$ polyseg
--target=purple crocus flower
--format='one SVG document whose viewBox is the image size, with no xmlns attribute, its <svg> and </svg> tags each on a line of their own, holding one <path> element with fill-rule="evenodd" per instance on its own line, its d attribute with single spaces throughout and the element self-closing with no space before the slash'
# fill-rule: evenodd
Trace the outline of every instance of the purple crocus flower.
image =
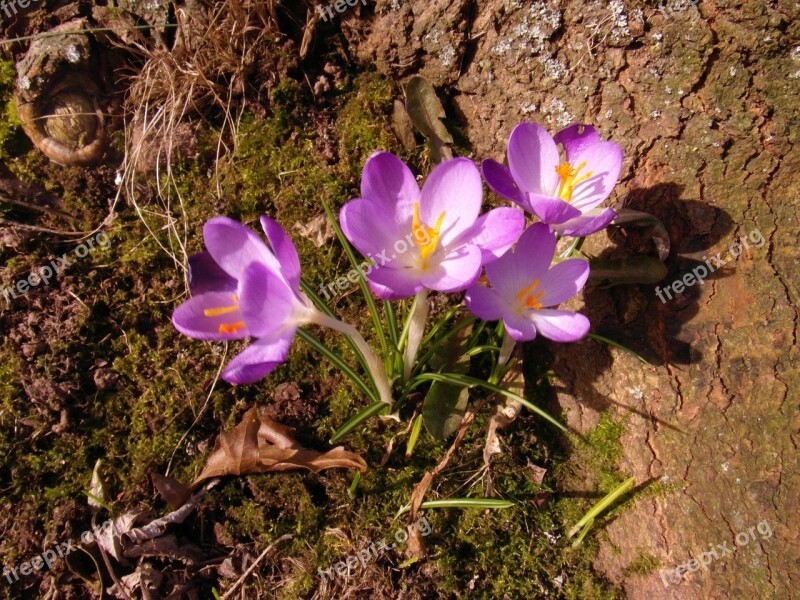
<svg viewBox="0 0 800 600">
<path fill-rule="evenodd" d="M 509 139 L 507 152 L 509 168 L 489 158 L 482 162 L 482 172 L 487 184 L 495 193 L 516 203 L 537 216 L 561 235 L 575 237 L 585 236 L 605 228 L 617 215 L 610 207 L 603 210 L 598 207 L 610 194 L 619 177 L 623 156 L 620 146 L 614 142 L 602 141 L 596 130 L 588 125 L 574 124 L 560 131 L 553 137 L 540 125 L 532 123 L 521 123 L 514 128 Z M 562 161 L 557 144 L 563 145 L 566 159 Z"/>
<path fill-rule="evenodd" d="M 253 337 L 258 338 L 235 357 L 224 369 L 222 379 L 235 384 L 252 383 L 264 377 L 286 360 L 297 327 L 310 321 L 314 312 L 307 299 L 298 292 L 300 280 L 300 265 L 298 255 L 290 238 L 276 221 L 261 216 L 261 223 L 269 241 L 271 249 L 251 229 L 228 217 L 214 217 L 206 223 L 203 231 L 207 251 L 190 257 L 190 287 L 193 297 L 179 306 L 173 313 L 173 325 L 183 334 L 196 339 L 226 341 Z"/>
<path fill-rule="evenodd" d="M 532 340 L 538 333 L 552 340 L 562 342 L 575 341 L 586 335 L 590 326 L 589 320 L 583 315 L 574 312 L 549 308 L 558 305 L 576 294 L 584 285 L 589 274 L 589 264 L 582 259 L 569 259 L 550 267 L 556 248 L 555 234 L 544 223 L 535 223 L 523 233 L 514 249 L 486 267 L 486 274 L 492 288 L 475 285 L 468 289 L 466 295 L 466 306 L 479 318 L 490 321 L 502 319 L 507 333 L 516 341 Z"/>
<path fill-rule="evenodd" d="M 361 185 L 361 198 L 352 200 L 341 209 L 340 222 L 345 235 L 362 254 L 374 260 L 377 266 L 368 274 L 371 290 L 380 297 L 391 301 L 406 298 L 428 289 L 444 292 L 453 292 L 465 289 L 479 278 L 482 265 L 497 259 L 513 245 L 524 227 L 524 216 L 518 210 L 508 207 L 495 209 L 479 217 L 482 201 L 482 185 L 479 172 L 473 162 L 465 158 L 446 160 L 434 168 L 421 190 L 409 168 L 396 156 L 388 152 L 377 152 L 370 157 L 364 167 Z"/>
</svg>

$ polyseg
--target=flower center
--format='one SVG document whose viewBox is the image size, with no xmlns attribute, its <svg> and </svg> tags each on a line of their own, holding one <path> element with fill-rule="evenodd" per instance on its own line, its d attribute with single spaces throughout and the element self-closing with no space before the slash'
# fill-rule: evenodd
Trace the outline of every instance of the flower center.
<svg viewBox="0 0 800 600">
<path fill-rule="evenodd" d="M 591 177 L 593 173 L 590 171 L 579 177 L 578 173 L 587 165 L 585 160 L 573 168 L 571 164 L 567 162 L 562 163 L 555 168 L 560 180 L 556 194 L 557 197 L 567 202 L 571 202 L 574 189 L 577 185 Z"/>
<path fill-rule="evenodd" d="M 434 228 L 431 228 L 421 222 L 419 211 L 419 202 L 415 202 L 412 223 L 412 233 L 415 243 L 419 248 L 421 258 L 425 259 L 435 252 L 437 248 L 442 224 L 446 213 L 443 211 L 438 217 Z"/>
<path fill-rule="evenodd" d="M 535 293 L 540 283 L 539 278 L 533 280 L 533 282 L 519 291 L 517 295 L 517 300 L 520 308 L 536 309 L 540 309 L 542 306 L 539 301 L 543 296 L 545 292 L 541 290 L 537 293 Z"/>
<path fill-rule="evenodd" d="M 234 304 L 229 306 L 208 309 L 204 309 L 204 315 L 208 317 L 213 317 L 236 312 L 239 308 L 239 298 L 237 294 L 233 294 L 233 298 Z M 243 321 L 239 321 L 232 323 L 223 323 L 219 325 L 218 332 L 229 334 L 235 333 L 245 325 Z"/>
</svg>

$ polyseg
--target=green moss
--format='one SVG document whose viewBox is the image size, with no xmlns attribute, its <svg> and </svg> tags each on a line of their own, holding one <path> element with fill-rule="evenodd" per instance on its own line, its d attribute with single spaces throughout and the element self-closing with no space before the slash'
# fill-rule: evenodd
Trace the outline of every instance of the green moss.
<svg viewBox="0 0 800 600">
<path fill-rule="evenodd" d="M 625 568 L 624 572 L 628 574 L 647 575 L 655 571 L 661 567 L 661 562 L 655 557 L 643 550 L 642 550 L 638 556 Z"/>
</svg>

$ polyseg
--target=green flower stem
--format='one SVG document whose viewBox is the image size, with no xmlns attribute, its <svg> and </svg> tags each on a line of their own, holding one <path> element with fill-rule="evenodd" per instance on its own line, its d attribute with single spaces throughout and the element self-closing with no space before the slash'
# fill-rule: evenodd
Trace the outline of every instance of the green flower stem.
<svg viewBox="0 0 800 600">
<path fill-rule="evenodd" d="M 408 341 L 404 357 L 404 380 L 408 380 L 412 372 L 416 355 L 420 345 L 424 331 L 429 311 L 429 304 L 427 300 L 428 290 L 423 288 L 416 296 L 413 310 L 408 317 Z"/>
<path fill-rule="evenodd" d="M 343 359 L 340 355 L 329 348 L 308 332 L 302 329 L 298 329 L 297 335 L 312 347 L 319 352 L 338 368 L 373 402 L 377 402 L 378 398 L 374 389 L 367 385 L 364 381 Z"/>
<path fill-rule="evenodd" d="M 377 389 L 380 400 L 388 405 L 392 404 L 391 386 L 382 362 L 378 358 L 358 331 L 350 324 L 340 321 L 321 312 L 314 310 L 310 318 L 313 323 L 339 331 L 349 337 L 357 347 L 366 361 L 368 370 L 372 377 Z"/>
<path fill-rule="evenodd" d="M 507 363 L 516 345 L 516 341 L 509 335 L 508 331 L 505 330 L 502 344 L 496 365 L 491 377 L 489 379 L 490 383 L 497 384 L 500 380 L 499 374 Z"/>
</svg>

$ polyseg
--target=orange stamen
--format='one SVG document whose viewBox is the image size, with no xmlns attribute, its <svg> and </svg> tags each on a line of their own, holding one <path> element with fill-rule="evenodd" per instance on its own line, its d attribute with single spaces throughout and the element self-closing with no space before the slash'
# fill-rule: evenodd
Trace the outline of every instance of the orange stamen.
<svg viewBox="0 0 800 600">
<path fill-rule="evenodd" d="M 517 295 L 517 299 L 518 303 L 526 308 L 533 309 L 540 309 L 542 306 L 539 301 L 543 296 L 545 292 L 542 290 L 535 294 L 534 293 L 540 283 L 539 279 L 534 279 L 533 282 L 521 290 Z"/>
<path fill-rule="evenodd" d="M 237 311 L 239 308 L 238 301 L 239 303 L 239 298 L 237 294 L 233 294 L 234 305 L 223 307 L 207 309 L 203 311 L 205 316 L 210 317 L 218 316 L 231 313 Z"/>
<path fill-rule="evenodd" d="M 223 323 L 219 325 L 218 332 L 226 334 L 231 334 L 235 333 L 245 325 L 243 321 L 239 321 L 231 324 Z"/>
</svg>

